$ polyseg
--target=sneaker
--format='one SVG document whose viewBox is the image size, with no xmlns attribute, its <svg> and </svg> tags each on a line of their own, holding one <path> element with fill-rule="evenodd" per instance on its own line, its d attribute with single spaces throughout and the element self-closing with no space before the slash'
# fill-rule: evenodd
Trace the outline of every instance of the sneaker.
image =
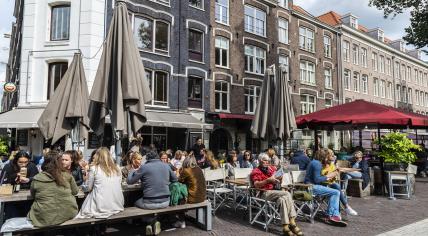
<svg viewBox="0 0 428 236">
<path fill-rule="evenodd" d="M 151 225 L 147 225 L 146 228 L 145 234 L 146 236 L 150 236 L 153 235 L 153 230 Z"/>
<path fill-rule="evenodd" d="M 341 220 L 340 216 L 330 216 L 329 218 L 328 216 L 326 223 L 336 226 L 342 227 L 346 227 L 347 225 L 347 223 Z"/>
<path fill-rule="evenodd" d="M 153 231 L 153 235 L 159 235 L 161 231 L 161 225 L 159 221 L 156 221 L 154 224 Z"/>
<path fill-rule="evenodd" d="M 342 221 L 340 216 L 331 216 L 330 215 L 329 220 L 334 222 L 338 222 Z"/>
<path fill-rule="evenodd" d="M 353 216 L 357 216 L 358 214 L 355 210 L 350 207 L 347 207 L 349 208 L 345 208 L 347 209 L 345 210 L 347 214 Z"/>
<path fill-rule="evenodd" d="M 182 229 L 186 228 L 186 226 L 185 221 L 176 221 L 173 225 L 173 227 L 177 228 L 181 228 Z"/>
</svg>

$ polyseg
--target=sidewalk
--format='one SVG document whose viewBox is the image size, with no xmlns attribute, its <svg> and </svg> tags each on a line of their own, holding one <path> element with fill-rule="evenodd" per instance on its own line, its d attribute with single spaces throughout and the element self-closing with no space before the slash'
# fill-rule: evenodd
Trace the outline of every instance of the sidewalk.
<svg viewBox="0 0 428 236">
<path fill-rule="evenodd" d="M 411 236 L 428 235 L 428 226 L 428 182 L 416 182 L 416 195 L 410 200 L 399 199 L 394 201 L 390 200 L 386 197 L 372 196 L 363 199 L 359 198 L 350 198 L 350 205 L 359 213 L 359 216 L 349 217 L 347 228 L 334 227 L 317 221 L 313 224 L 297 221 L 306 236 L 339 236 L 343 235 L 350 236 L 374 236 L 380 234 L 384 236 L 407 235 Z M 240 211 L 236 212 L 230 209 L 221 209 L 213 218 L 213 232 L 205 232 L 194 226 L 188 221 L 186 229 L 179 229 L 168 232 L 162 232 L 161 235 L 168 235 L 175 236 L 181 235 L 185 236 L 190 235 L 219 235 L 223 236 L 242 235 L 281 235 L 281 228 L 274 225 L 267 234 L 261 227 L 253 227 L 248 223 L 248 219 L 244 211 Z M 138 235 L 143 232 L 143 228 L 123 224 L 119 225 L 110 226 L 107 235 Z M 421 230 L 424 234 L 418 234 Z"/>
</svg>

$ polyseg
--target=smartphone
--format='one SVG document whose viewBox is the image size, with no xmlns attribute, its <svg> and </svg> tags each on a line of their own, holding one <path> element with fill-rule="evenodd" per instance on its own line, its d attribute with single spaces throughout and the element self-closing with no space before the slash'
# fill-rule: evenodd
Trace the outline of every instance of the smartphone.
<svg viewBox="0 0 428 236">
<path fill-rule="evenodd" d="M 278 178 L 283 176 L 284 174 L 282 167 L 280 170 L 279 168 L 279 170 L 275 172 L 275 178 Z"/>
<path fill-rule="evenodd" d="M 27 168 L 26 167 L 22 167 L 20 170 L 20 176 L 24 178 L 26 178 L 27 172 Z"/>
</svg>

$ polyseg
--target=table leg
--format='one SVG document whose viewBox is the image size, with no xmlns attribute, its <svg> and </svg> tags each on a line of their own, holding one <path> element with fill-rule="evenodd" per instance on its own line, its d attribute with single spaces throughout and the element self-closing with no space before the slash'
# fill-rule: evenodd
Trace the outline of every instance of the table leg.
<svg viewBox="0 0 428 236">
<path fill-rule="evenodd" d="M 201 208 L 196 209 L 196 219 L 199 224 L 203 226 L 206 231 L 211 231 L 212 229 L 212 212 L 211 205 L 210 203 L 207 207 Z"/>
<path fill-rule="evenodd" d="M 5 210 L 4 212 L 5 207 L 5 203 L 3 202 L 1 202 L 0 205 L 0 228 L 1 228 L 4 222 L 5 214 Z"/>
</svg>

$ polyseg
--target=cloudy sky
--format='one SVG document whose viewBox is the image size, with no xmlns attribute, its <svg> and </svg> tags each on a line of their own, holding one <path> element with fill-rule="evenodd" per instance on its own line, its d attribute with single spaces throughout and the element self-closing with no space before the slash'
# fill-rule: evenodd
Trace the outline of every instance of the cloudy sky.
<svg viewBox="0 0 428 236">
<path fill-rule="evenodd" d="M 302 7 L 310 13 L 317 16 L 332 10 L 342 15 L 344 15 L 351 12 L 359 18 L 359 23 L 365 26 L 369 29 L 379 27 L 384 30 L 386 37 L 393 40 L 401 38 L 406 34 L 404 30 L 410 23 L 410 13 L 408 12 L 398 15 L 392 19 L 392 17 L 385 19 L 383 16 L 383 11 L 380 11 L 373 7 L 368 6 L 370 0 L 356 0 L 352 1 L 348 0 L 294 0 L 294 4 Z M 423 59 L 428 62 L 428 56 L 423 54 Z M 409 50 L 413 48 L 411 45 L 408 45 Z"/>
</svg>

